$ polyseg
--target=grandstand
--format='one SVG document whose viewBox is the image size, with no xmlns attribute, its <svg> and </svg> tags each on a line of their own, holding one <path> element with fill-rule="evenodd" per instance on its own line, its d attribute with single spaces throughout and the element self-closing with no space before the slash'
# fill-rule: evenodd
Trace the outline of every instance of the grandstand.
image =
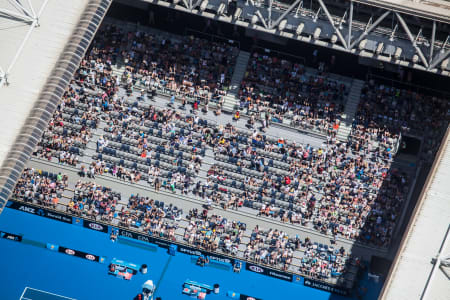
<svg viewBox="0 0 450 300">
<path fill-rule="evenodd" d="M 0 158 L 0 245 L 5 258 L 0 267 L 18 271 L 0 282 L 5 299 L 185 299 L 189 297 L 227 299 L 444 299 L 448 294 L 448 231 L 450 212 L 446 194 L 449 120 L 449 6 L 443 1 L 316 1 L 309 4 L 298 1 L 124 1 L 120 0 L 32 1 L 0 0 L 0 104 L 2 108 Z M 154 289 L 142 289 L 149 279 Z"/>
</svg>

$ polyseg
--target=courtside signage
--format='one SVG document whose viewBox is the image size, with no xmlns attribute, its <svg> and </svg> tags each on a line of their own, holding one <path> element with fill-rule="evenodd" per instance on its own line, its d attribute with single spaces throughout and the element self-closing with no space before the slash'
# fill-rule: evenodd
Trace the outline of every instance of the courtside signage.
<svg viewBox="0 0 450 300">
<path fill-rule="evenodd" d="M 108 226 L 106 225 L 100 224 L 95 222 L 84 220 L 83 223 L 83 227 L 88 228 L 92 230 L 98 231 L 106 233 L 108 233 Z"/>
<path fill-rule="evenodd" d="M 72 217 L 64 215 L 64 214 L 57 213 L 47 209 L 38 207 L 30 204 L 24 204 L 17 202 L 10 202 L 12 203 L 8 207 L 28 213 L 40 216 L 59 221 L 66 223 L 72 223 Z"/>
<path fill-rule="evenodd" d="M 100 262 L 100 257 L 96 255 L 91 254 L 81 251 L 69 248 L 64 247 L 59 245 L 58 252 L 63 253 L 67 255 L 73 256 L 85 259 L 91 261 Z"/>
<path fill-rule="evenodd" d="M 341 295 L 346 296 L 350 293 L 347 289 L 340 287 L 331 285 L 327 283 L 310 279 L 306 278 L 304 280 L 304 286 L 312 287 L 313 288 L 318 289 L 337 294 Z"/>
<path fill-rule="evenodd" d="M 22 236 L 2 231 L 0 231 L 0 237 L 6 239 L 13 241 L 20 242 L 22 241 Z"/>
<path fill-rule="evenodd" d="M 178 252 L 183 253 L 188 255 L 201 256 L 201 255 L 206 256 L 210 259 L 209 260 L 227 264 L 234 264 L 235 260 L 232 258 L 227 257 L 222 255 L 201 250 L 196 248 L 183 245 L 178 245 L 178 249 L 177 247 Z"/>
<path fill-rule="evenodd" d="M 168 249 L 169 248 L 171 243 L 162 239 L 160 239 L 153 237 L 141 234 L 134 232 L 121 229 L 119 229 L 119 236 L 125 237 L 141 241 L 147 243 L 154 244 L 160 247 Z"/>
<path fill-rule="evenodd" d="M 248 263 L 246 263 L 246 270 L 268 276 L 276 278 L 287 281 L 291 281 L 291 283 L 293 278 L 292 274 L 285 272 L 276 270 L 262 266 L 254 264 Z"/>
</svg>

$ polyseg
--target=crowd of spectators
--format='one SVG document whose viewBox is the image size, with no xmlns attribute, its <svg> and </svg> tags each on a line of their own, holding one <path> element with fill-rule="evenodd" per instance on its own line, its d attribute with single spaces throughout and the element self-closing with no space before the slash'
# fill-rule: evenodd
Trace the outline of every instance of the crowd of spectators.
<svg viewBox="0 0 450 300">
<path fill-rule="evenodd" d="M 97 97 L 93 97 L 82 91 L 77 92 L 73 87 L 70 86 L 65 92 L 59 105 L 49 122 L 49 126 L 44 133 L 34 153 L 37 156 L 48 160 L 57 159 L 59 163 L 76 166 L 79 161 L 79 156 L 83 156 L 83 150 L 92 136 L 91 130 L 96 128 L 99 121 L 99 112 L 98 108 L 102 101 Z"/>
<path fill-rule="evenodd" d="M 344 248 L 336 249 L 332 246 L 325 245 L 316 243 L 312 243 L 310 239 L 306 238 L 303 245 L 305 250 L 300 264 L 300 272 L 313 278 L 324 279 L 332 277 L 341 277 L 351 265 L 359 266 L 360 262 L 359 258 L 348 255 Z"/>
<path fill-rule="evenodd" d="M 275 230 L 271 229 L 267 231 L 261 230 L 257 224 L 251 234 L 250 241 L 247 245 L 244 254 L 244 258 L 251 259 L 258 263 L 262 262 L 272 266 L 278 266 L 284 270 L 288 269 L 292 262 L 294 250 L 298 249 L 296 243 L 285 233 L 276 229 Z"/>
<path fill-rule="evenodd" d="M 110 188 L 99 185 L 94 182 L 86 182 L 79 180 L 75 185 L 74 196 L 69 202 L 67 208 L 68 211 L 79 215 L 83 215 L 97 220 L 98 219 L 111 222 L 115 216 L 117 217 L 116 207 L 121 199 L 120 193 L 114 192 Z"/>
<path fill-rule="evenodd" d="M 259 207 L 259 214 L 312 227 L 325 234 L 338 235 L 352 239 L 359 239 L 372 244 L 386 246 L 389 242 L 395 221 L 404 202 L 409 182 L 407 174 L 399 170 L 391 168 L 393 150 L 381 148 L 365 152 L 356 151 L 350 143 L 343 143 L 330 139 L 327 144 L 320 148 L 288 142 L 285 138 L 271 139 L 255 131 L 246 139 L 236 128 L 229 124 L 211 133 L 210 142 L 216 154 L 216 161 L 225 161 L 225 163 L 215 163 L 208 171 L 208 180 L 204 185 L 206 189 L 211 188 L 216 183 L 220 185 L 211 194 L 211 200 L 220 203 L 224 207 L 239 207 L 246 203 L 263 202 Z M 288 210 L 280 209 L 278 198 L 287 201 L 293 205 Z M 222 167 L 233 164 L 232 173 Z"/>
<path fill-rule="evenodd" d="M 211 100 L 218 100 L 225 94 L 230 82 L 239 49 L 229 43 L 213 42 L 192 36 L 182 37 L 175 37 L 168 34 L 157 34 L 141 31 L 128 32 L 114 25 L 107 24 L 101 27 L 95 38 L 87 59 L 83 66 L 87 68 L 81 74 L 93 83 L 113 88 L 122 83 L 125 87 L 128 93 L 132 92 L 137 83 L 148 89 L 166 90 L 178 95 L 182 95 L 207 102 Z M 125 71 L 121 78 L 110 78 L 111 64 L 125 65 Z"/>
<path fill-rule="evenodd" d="M 345 95 L 348 94 L 348 86 L 332 79 L 324 73 L 312 74 L 308 73 L 302 64 L 287 59 L 278 54 L 252 52 L 248 66 L 239 91 L 240 108 L 246 111 L 247 115 L 255 115 L 257 120 L 261 118 L 266 121 L 266 126 L 271 122 L 282 123 L 284 119 L 288 118 L 288 124 L 300 128 L 319 131 L 325 133 L 339 127 L 339 115 L 343 112 Z"/>
<path fill-rule="evenodd" d="M 246 228 L 246 224 L 244 223 L 234 221 L 230 221 L 219 215 L 208 215 L 207 209 L 200 212 L 196 209 L 191 209 L 186 217 L 189 223 L 184 232 L 183 239 L 190 244 L 209 251 L 215 251 L 219 249 L 228 254 L 234 255 L 238 255 L 239 246 L 242 242 L 242 238 Z"/>
<path fill-rule="evenodd" d="M 121 211 L 119 214 L 120 220 L 120 224 L 127 227 L 133 226 L 131 227 L 142 228 L 147 233 L 154 236 L 163 237 L 172 240 L 176 240 L 175 232 L 178 227 L 178 222 L 181 218 L 182 210 L 171 204 L 166 207 L 164 204 L 149 198 L 137 195 L 131 195 L 128 201 L 127 207 L 123 206 Z"/>
<path fill-rule="evenodd" d="M 56 208 L 68 184 L 68 176 L 60 173 L 55 174 L 32 168 L 26 168 L 21 175 L 17 182 L 14 192 L 14 197 L 21 199 L 24 201 L 33 203 L 35 200 L 39 205 L 49 206 Z"/>
<path fill-rule="evenodd" d="M 392 149 L 397 146 L 401 135 L 411 135 L 423 140 L 422 158 L 427 161 L 431 161 L 439 146 L 442 137 L 447 127 L 450 120 L 448 116 L 449 105 L 448 100 L 434 96 L 430 96 L 420 93 L 388 86 L 382 84 L 378 84 L 373 80 L 369 80 L 362 89 L 361 99 L 355 119 L 351 136 L 356 140 L 353 146 L 357 151 L 361 148 L 370 150 L 377 147 L 388 149 Z"/>
</svg>

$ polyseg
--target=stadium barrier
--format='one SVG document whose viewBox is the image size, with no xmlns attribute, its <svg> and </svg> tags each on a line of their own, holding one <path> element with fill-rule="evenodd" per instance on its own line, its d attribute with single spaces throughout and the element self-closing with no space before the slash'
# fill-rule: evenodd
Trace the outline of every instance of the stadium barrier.
<svg viewBox="0 0 450 300">
<path fill-rule="evenodd" d="M 95 222 L 78 216 L 74 216 L 68 213 L 64 214 L 58 213 L 51 209 L 41 207 L 40 205 L 27 203 L 16 199 L 12 199 L 7 202 L 7 207 L 38 216 L 47 218 L 69 224 L 76 224 L 84 227 L 88 229 L 104 233 L 118 232 L 118 236 L 134 239 L 146 243 L 153 244 L 165 249 L 169 249 L 172 245 L 176 245 L 178 252 L 190 255 L 198 256 L 202 255 L 207 256 L 213 261 L 233 265 L 238 260 L 245 263 L 245 270 L 271 277 L 299 284 L 303 278 L 303 285 L 314 288 L 345 296 L 350 295 L 350 290 L 344 287 L 338 286 L 321 280 L 310 278 L 302 274 L 272 268 L 263 264 L 257 264 L 239 257 L 235 257 L 224 254 L 220 254 L 200 249 L 179 241 L 168 240 L 161 237 L 157 237 L 139 233 L 133 230 L 120 228 L 122 226 L 112 225 L 102 222 Z M 58 248 L 58 252 L 85 258 L 90 259 L 85 257 L 90 254 L 59 246 L 53 245 Z M 94 256 L 95 261 L 103 262 L 101 257 Z"/>
</svg>

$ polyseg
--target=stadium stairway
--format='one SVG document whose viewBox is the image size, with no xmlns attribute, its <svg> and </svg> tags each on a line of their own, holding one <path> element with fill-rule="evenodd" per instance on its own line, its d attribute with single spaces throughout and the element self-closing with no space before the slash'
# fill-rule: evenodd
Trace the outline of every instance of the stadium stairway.
<svg viewBox="0 0 450 300">
<path fill-rule="evenodd" d="M 118 64 L 116 65 L 111 65 L 111 67 L 113 75 L 118 76 L 120 78 L 122 78 L 122 76 L 125 70 L 125 65 L 123 64 Z"/>
<path fill-rule="evenodd" d="M 92 130 L 91 135 L 92 133 L 92 135 L 87 144 L 84 152 L 84 156 L 80 158 L 79 163 L 84 163 L 88 165 L 92 162 L 91 158 L 96 152 L 97 142 L 104 131 L 104 129 L 107 125 L 105 121 L 100 120 L 98 123 L 97 128 Z"/>
<path fill-rule="evenodd" d="M 242 80 L 245 74 L 250 56 L 250 53 L 245 51 L 240 51 L 239 55 L 237 59 L 233 75 L 231 80 L 230 89 L 226 96 L 224 100 L 223 111 L 226 112 L 232 113 L 237 105 L 239 100 L 237 96 L 238 91 Z"/>
<path fill-rule="evenodd" d="M 342 141 L 347 141 L 347 140 L 352 128 L 352 124 L 359 104 L 360 99 L 361 91 L 364 85 L 364 81 L 361 80 L 353 79 L 351 89 L 346 103 L 344 112 L 341 117 L 341 120 L 337 135 L 337 138 Z"/>
</svg>

